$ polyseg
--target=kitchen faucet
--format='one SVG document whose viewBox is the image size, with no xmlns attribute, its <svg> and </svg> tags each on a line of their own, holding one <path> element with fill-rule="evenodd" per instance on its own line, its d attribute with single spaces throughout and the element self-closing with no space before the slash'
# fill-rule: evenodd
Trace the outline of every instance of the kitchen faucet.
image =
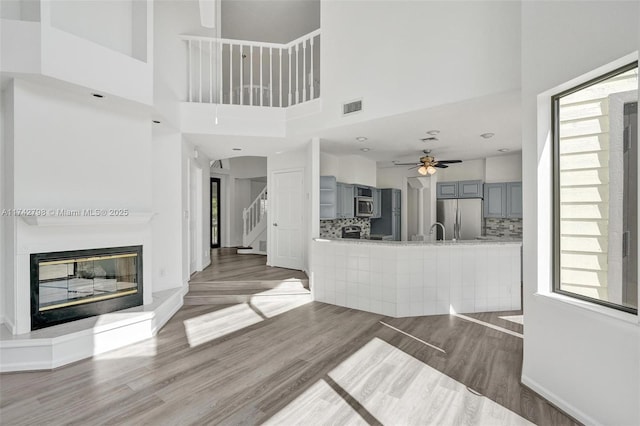
<svg viewBox="0 0 640 426">
<path fill-rule="evenodd" d="M 443 239 L 443 241 L 446 240 L 445 232 L 445 228 L 443 224 L 439 222 L 435 222 L 431 227 L 430 230 L 429 235 L 432 235 L 435 227 L 439 225 L 442 229 Z"/>
</svg>

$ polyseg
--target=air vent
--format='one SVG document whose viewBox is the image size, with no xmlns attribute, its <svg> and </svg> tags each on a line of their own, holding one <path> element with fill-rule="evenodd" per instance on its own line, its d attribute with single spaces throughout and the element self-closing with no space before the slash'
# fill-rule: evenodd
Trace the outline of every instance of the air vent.
<svg viewBox="0 0 640 426">
<path fill-rule="evenodd" d="M 427 137 L 420 139 L 424 142 L 434 142 L 440 140 L 436 137 Z"/>
<path fill-rule="evenodd" d="M 347 115 L 355 113 L 362 111 L 363 107 L 362 106 L 362 100 L 360 99 L 361 100 L 357 100 L 346 103 L 343 104 L 343 115 Z"/>
</svg>

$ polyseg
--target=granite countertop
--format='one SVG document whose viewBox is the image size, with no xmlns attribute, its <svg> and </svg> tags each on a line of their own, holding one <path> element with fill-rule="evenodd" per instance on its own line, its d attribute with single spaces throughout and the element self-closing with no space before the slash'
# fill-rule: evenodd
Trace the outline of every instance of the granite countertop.
<svg viewBox="0 0 640 426">
<path fill-rule="evenodd" d="M 313 240 L 320 242 L 336 242 L 352 244 L 366 244 L 398 246 L 418 246 L 422 245 L 437 246 L 449 246 L 472 245 L 522 245 L 522 239 L 506 238 L 476 239 L 474 240 L 460 240 L 454 241 L 450 240 L 444 241 L 396 241 L 380 240 L 358 239 L 326 238 L 316 238 Z"/>
</svg>

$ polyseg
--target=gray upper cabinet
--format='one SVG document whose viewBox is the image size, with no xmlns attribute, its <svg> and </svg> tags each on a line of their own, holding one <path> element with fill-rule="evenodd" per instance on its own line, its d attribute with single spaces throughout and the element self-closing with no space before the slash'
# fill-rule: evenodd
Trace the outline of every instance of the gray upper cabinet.
<svg viewBox="0 0 640 426">
<path fill-rule="evenodd" d="M 522 218 L 522 186 L 521 182 L 510 182 L 508 183 L 488 183 L 484 185 L 484 218 Z"/>
<path fill-rule="evenodd" d="M 438 182 L 436 187 L 437 191 L 437 198 L 440 199 L 476 198 L 483 198 L 483 182 L 480 180 L 472 180 L 468 181 Z"/>
<path fill-rule="evenodd" d="M 355 186 L 352 184 L 337 183 L 337 218 L 354 218 Z"/>
<path fill-rule="evenodd" d="M 380 189 L 372 188 L 373 201 L 374 207 L 373 214 L 372 218 L 380 218 L 381 216 L 381 208 L 382 210 L 381 201 L 381 191 Z"/>
<path fill-rule="evenodd" d="M 332 176 L 320 176 L 320 219 L 335 219 L 337 216 L 337 186 L 336 177 Z"/>
<path fill-rule="evenodd" d="M 448 199 L 446 198 L 453 199 L 458 198 L 458 182 L 437 182 L 437 198 L 440 199 Z"/>
<path fill-rule="evenodd" d="M 483 209 L 485 218 L 503 218 L 506 214 L 506 185 L 503 183 L 486 183 L 484 186 L 484 194 Z"/>
<path fill-rule="evenodd" d="M 506 216 L 510 218 L 522 218 L 523 211 L 522 204 L 522 182 L 510 182 L 506 184 L 507 202 L 506 212 Z"/>
<path fill-rule="evenodd" d="M 470 181 L 458 181 L 458 198 L 483 198 L 483 182 L 479 180 L 474 180 Z"/>
</svg>

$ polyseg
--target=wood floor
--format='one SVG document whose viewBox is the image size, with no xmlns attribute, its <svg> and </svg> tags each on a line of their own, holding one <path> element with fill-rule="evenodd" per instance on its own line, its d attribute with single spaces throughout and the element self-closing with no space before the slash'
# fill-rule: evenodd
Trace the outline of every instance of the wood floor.
<svg viewBox="0 0 640 426">
<path fill-rule="evenodd" d="M 267 280 L 307 279 L 306 275 L 303 271 L 274 267 L 266 266 L 266 256 L 260 255 L 236 255 L 236 248 L 211 249 L 211 265 L 204 270 L 195 274 L 191 278 L 191 282 L 230 281 Z"/>
<path fill-rule="evenodd" d="M 471 314 L 467 318 L 450 315 L 396 319 L 316 302 L 301 303 L 299 298 L 262 298 L 234 305 L 184 306 L 153 339 L 49 372 L 12 373 L 0 375 L 0 423 L 4 425 L 44 424 L 151 424 L 156 425 L 191 424 L 383 424 L 387 425 L 464 424 L 490 425 L 513 424 L 570 425 L 572 421 L 533 392 L 519 384 L 522 354 L 521 326 L 508 318 L 519 313 Z"/>
</svg>

